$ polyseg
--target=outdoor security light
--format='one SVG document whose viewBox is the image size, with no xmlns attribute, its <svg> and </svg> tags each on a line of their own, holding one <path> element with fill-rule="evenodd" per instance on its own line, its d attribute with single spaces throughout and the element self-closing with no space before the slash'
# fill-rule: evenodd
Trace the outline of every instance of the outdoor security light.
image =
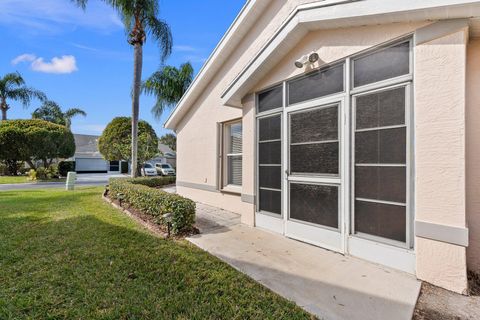
<svg viewBox="0 0 480 320">
<path fill-rule="evenodd" d="M 295 66 L 298 68 L 303 68 L 303 67 L 309 60 L 308 61 L 309 55 L 303 55 L 302 57 L 295 61 Z"/>
<path fill-rule="evenodd" d="M 319 56 L 318 53 L 314 52 L 310 52 L 312 53 L 304 55 L 302 57 L 295 61 L 295 63 L 294 63 L 297 68 L 302 68 L 308 63 L 313 63 L 319 60 Z"/>
<path fill-rule="evenodd" d="M 319 60 L 319 56 L 318 53 L 314 52 L 312 52 L 309 56 L 309 62 L 312 63 L 313 63 Z"/>
</svg>

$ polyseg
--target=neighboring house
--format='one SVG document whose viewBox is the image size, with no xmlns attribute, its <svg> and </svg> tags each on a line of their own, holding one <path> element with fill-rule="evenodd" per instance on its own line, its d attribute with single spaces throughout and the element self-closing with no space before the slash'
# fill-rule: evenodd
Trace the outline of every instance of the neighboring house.
<svg viewBox="0 0 480 320">
<path fill-rule="evenodd" d="M 164 125 L 177 133 L 177 189 L 180 194 L 205 203 L 239 213 L 243 223 L 265 229 L 324 248 L 402 270 L 434 284 L 461 293 L 467 291 L 467 269 L 480 272 L 480 1 L 365 0 L 361 1 L 249 0 Z"/>
<path fill-rule="evenodd" d="M 168 146 L 159 142 L 158 147 L 160 154 L 160 155 L 150 160 L 149 162 L 156 163 L 167 163 L 176 168 L 176 152 L 174 151 Z"/>
<path fill-rule="evenodd" d="M 92 135 L 74 134 L 74 137 L 76 149 L 74 157 L 70 160 L 75 160 L 76 172 L 81 173 L 105 173 L 109 172 L 114 173 L 120 173 L 122 165 L 121 163 L 126 161 L 107 161 L 103 158 L 98 149 L 98 142 L 99 136 Z M 125 165 L 123 165 L 124 168 L 123 173 L 125 173 Z"/>
</svg>

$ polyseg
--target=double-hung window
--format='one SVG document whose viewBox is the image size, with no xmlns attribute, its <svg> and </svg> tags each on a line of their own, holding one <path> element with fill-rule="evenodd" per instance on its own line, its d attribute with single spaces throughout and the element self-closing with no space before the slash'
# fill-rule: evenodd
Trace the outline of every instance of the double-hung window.
<svg viewBox="0 0 480 320">
<path fill-rule="evenodd" d="M 240 119 L 235 121 L 229 122 L 223 124 L 223 149 L 222 166 L 223 170 L 222 181 L 222 187 L 223 189 L 231 187 L 241 187 L 242 183 L 242 123 Z"/>
</svg>

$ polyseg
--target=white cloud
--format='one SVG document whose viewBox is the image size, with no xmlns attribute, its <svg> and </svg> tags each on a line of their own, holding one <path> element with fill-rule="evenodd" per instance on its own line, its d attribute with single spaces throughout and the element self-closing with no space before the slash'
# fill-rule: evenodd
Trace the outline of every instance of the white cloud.
<svg viewBox="0 0 480 320">
<path fill-rule="evenodd" d="M 55 57 L 49 62 L 45 62 L 42 58 L 38 58 L 33 61 L 31 65 L 32 70 L 40 72 L 49 73 L 56 73 L 58 74 L 71 73 L 78 70 L 75 57 L 71 55 L 65 55 L 59 58 Z"/>
<path fill-rule="evenodd" d="M 106 126 L 105 124 L 76 124 L 78 125 L 73 124 L 72 127 L 72 132 L 76 133 L 89 134 L 97 135 L 102 133 Z"/>
<path fill-rule="evenodd" d="M 78 27 L 93 29 L 106 33 L 123 29 L 123 24 L 114 10 L 102 1 L 90 1 L 88 6 L 85 11 L 77 7 L 73 2 L 64 0 L 0 0 L 0 25 L 6 25 L 16 30 L 23 29 L 30 34 L 36 35 L 41 34 L 53 35 L 74 30 Z"/>
<path fill-rule="evenodd" d="M 15 58 L 11 61 L 12 65 L 17 65 L 18 63 L 25 62 L 30 62 L 35 60 L 36 58 L 37 57 L 33 54 L 23 54 Z"/>
<path fill-rule="evenodd" d="M 202 63 L 202 64 L 206 62 L 208 58 L 204 57 L 206 56 L 194 55 L 189 55 L 184 57 L 185 60 L 194 63 Z"/>
<path fill-rule="evenodd" d="M 44 58 L 38 57 L 33 54 L 23 54 L 12 60 L 12 64 L 15 65 L 22 62 L 31 62 L 30 66 L 33 71 L 46 73 L 63 74 L 71 73 L 77 71 L 76 60 L 74 56 L 70 55 L 64 55 L 60 57 L 54 57 L 48 62 L 44 61 Z"/>
<path fill-rule="evenodd" d="M 185 52 L 196 52 L 197 50 L 197 49 L 191 46 L 185 45 L 174 45 L 173 48 L 174 51 Z"/>
</svg>

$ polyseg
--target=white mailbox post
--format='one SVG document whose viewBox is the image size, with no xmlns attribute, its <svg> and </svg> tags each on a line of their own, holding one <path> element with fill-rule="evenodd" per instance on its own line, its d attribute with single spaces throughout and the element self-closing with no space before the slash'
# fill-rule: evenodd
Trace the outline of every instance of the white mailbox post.
<svg viewBox="0 0 480 320">
<path fill-rule="evenodd" d="M 66 182 L 66 190 L 74 190 L 75 183 L 76 177 L 76 172 L 68 172 Z"/>
</svg>

